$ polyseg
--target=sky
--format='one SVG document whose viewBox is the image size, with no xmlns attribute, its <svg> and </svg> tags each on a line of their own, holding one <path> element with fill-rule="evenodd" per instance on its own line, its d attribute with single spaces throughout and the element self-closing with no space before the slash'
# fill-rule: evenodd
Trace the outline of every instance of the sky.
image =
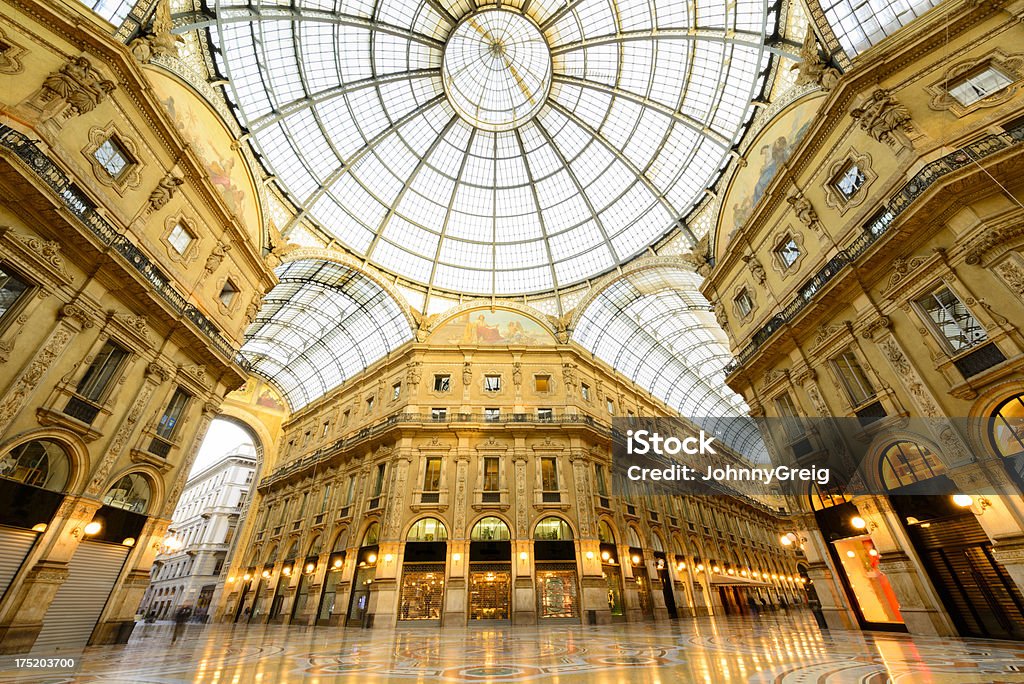
<svg viewBox="0 0 1024 684">
<path fill-rule="evenodd" d="M 210 466 L 219 461 L 241 444 L 251 445 L 252 441 L 247 432 L 232 422 L 216 418 L 212 423 L 204 440 L 189 476 L 190 478 Z"/>
</svg>

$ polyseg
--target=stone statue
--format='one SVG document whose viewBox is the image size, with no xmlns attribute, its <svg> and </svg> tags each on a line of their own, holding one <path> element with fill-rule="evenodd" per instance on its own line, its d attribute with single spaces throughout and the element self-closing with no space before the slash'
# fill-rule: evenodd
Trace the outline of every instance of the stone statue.
<svg viewBox="0 0 1024 684">
<path fill-rule="evenodd" d="M 858 121 L 860 127 L 875 139 L 894 147 L 900 143 L 897 134 L 901 132 L 908 133 L 912 131 L 911 116 L 908 109 L 896 100 L 885 89 L 876 89 L 864 105 L 851 111 L 851 117 Z"/>
<path fill-rule="evenodd" d="M 173 197 L 179 187 L 184 184 L 184 180 L 168 174 L 158 182 L 157 186 L 152 192 L 149 197 L 148 203 L 151 211 L 157 211 L 163 208 Z"/>
<path fill-rule="evenodd" d="M 102 78 L 98 72 L 93 69 L 88 58 L 80 56 L 71 59 L 57 71 L 50 73 L 44 81 L 41 94 L 43 103 L 41 120 L 49 120 L 62 111 L 67 110 L 75 116 L 90 112 L 116 89 L 114 82 Z"/>
<path fill-rule="evenodd" d="M 129 48 L 136 60 L 143 64 L 147 64 L 156 56 L 178 57 L 178 46 L 184 42 L 181 36 L 172 34 L 173 25 L 171 15 L 169 0 L 158 0 L 149 32 L 131 42 Z"/>
<path fill-rule="evenodd" d="M 800 70 L 796 81 L 796 85 L 804 85 L 810 83 L 814 83 L 820 86 L 826 92 L 834 88 L 842 75 L 836 68 L 832 67 L 821 57 L 813 29 L 809 24 L 800 53 L 801 61 L 790 68 Z"/>
</svg>

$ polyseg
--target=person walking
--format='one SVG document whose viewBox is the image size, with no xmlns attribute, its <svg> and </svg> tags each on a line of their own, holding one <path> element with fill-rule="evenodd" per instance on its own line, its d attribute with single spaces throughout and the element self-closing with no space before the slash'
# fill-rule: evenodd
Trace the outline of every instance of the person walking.
<svg viewBox="0 0 1024 684">
<path fill-rule="evenodd" d="M 179 637 L 183 634 L 185 626 L 191 616 L 192 612 L 191 608 L 187 606 L 182 606 L 176 613 L 174 619 L 175 624 L 174 625 L 172 637 L 172 643 L 175 643 Z"/>
</svg>

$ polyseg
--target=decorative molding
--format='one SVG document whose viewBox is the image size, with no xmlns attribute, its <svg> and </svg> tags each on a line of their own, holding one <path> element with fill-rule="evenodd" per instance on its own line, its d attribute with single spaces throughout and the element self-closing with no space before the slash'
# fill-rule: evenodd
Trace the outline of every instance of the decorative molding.
<svg viewBox="0 0 1024 684">
<path fill-rule="evenodd" d="M 1024 79 L 1024 53 L 1006 53 L 997 48 L 982 55 L 962 60 L 948 67 L 940 79 L 925 88 L 931 96 L 929 107 L 936 111 L 948 111 L 958 117 L 963 117 L 979 109 L 1001 105 L 1010 100 L 1017 94 Z M 950 84 L 975 71 L 979 71 L 990 65 L 1011 79 L 1011 84 L 969 105 L 963 105 L 950 94 L 948 88 Z"/>
<path fill-rule="evenodd" d="M 882 330 L 887 330 L 891 328 L 891 321 L 888 316 L 883 315 L 879 315 L 866 324 L 861 331 L 861 336 L 865 339 L 872 339 L 876 333 Z"/>
<path fill-rule="evenodd" d="M 830 166 L 823 185 L 826 205 L 834 209 L 841 215 L 854 208 L 863 204 L 869 196 L 869 188 L 878 177 L 872 167 L 872 157 L 866 153 L 861 153 L 851 147 L 843 158 L 835 162 Z M 865 176 L 863 183 L 851 197 L 846 197 L 839 189 L 836 182 L 840 175 L 851 165 L 855 165 Z"/>
<path fill-rule="evenodd" d="M 184 180 L 168 172 L 158 183 L 148 198 L 148 207 L 150 212 L 157 212 L 167 205 L 175 195 L 179 187 L 184 184 Z"/>
<path fill-rule="evenodd" d="M 128 189 L 137 189 L 141 184 L 141 173 L 142 165 L 139 159 L 137 143 L 120 132 L 114 124 L 110 123 L 105 128 L 95 127 L 91 128 L 88 135 L 89 143 L 81 150 L 92 168 L 94 177 L 101 183 L 115 190 L 118 194 L 123 196 Z M 94 154 L 107 140 L 113 138 L 129 157 L 127 165 L 116 177 L 111 175 L 103 166 Z"/>
<path fill-rule="evenodd" d="M 0 74 L 15 75 L 22 73 L 24 69 L 22 58 L 28 51 L 10 39 L 2 29 L 0 29 Z"/>
<path fill-rule="evenodd" d="M 25 324 L 29 319 L 28 313 L 21 313 L 6 330 L 13 331 L 5 340 L 0 341 L 0 364 L 5 363 L 9 360 L 11 352 L 13 351 L 17 339 L 25 329 Z"/>
<path fill-rule="evenodd" d="M 147 64 L 158 56 L 172 58 L 178 57 L 178 47 L 185 42 L 182 37 L 171 33 L 173 26 L 169 0 L 157 0 L 152 21 L 146 32 L 129 43 L 129 48 L 134 58 L 142 64 Z"/>
<path fill-rule="evenodd" d="M 980 235 L 969 241 L 966 247 L 966 253 L 965 262 L 970 265 L 981 265 L 991 252 L 998 248 L 1008 246 L 1014 241 L 1024 236 L 1024 222 L 1016 221 L 1010 224 L 994 227 L 985 231 Z"/>
<path fill-rule="evenodd" d="M 35 357 L 16 379 L 10 389 L 0 402 L 0 432 L 7 429 L 43 377 L 67 347 L 74 334 L 66 325 L 59 325 L 43 345 Z"/>
<path fill-rule="evenodd" d="M 116 324 L 120 329 L 134 338 L 145 347 L 151 348 L 153 344 L 150 334 L 147 317 L 143 316 L 137 316 L 131 313 L 124 313 L 110 312 L 109 319 Z"/>
<path fill-rule="evenodd" d="M 83 306 L 77 303 L 69 303 L 62 306 L 59 311 L 59 317 L 63 319 L 69 319 L 81 329 L 89 329 L 95 326 L 94 314 Z"/>
<path fill-rule="evenodd" d="M 838 83 L 841 77 L 839 70 L 829 65 L 826 60 L 822 58 L 814 31 L 813 24 L 809 21 L 800 53 L 801 61 L 790 68 L 799 70 L 799 74 L 795 82 L 797 86 L 812 84 L 818 85 L 825 92 L 831 91 Z"/>
<path fill-rule="evenodd" d="M 44 80 L 42 87 L 27 101 L 28 107 L 36 111 L 40 122 L 44 122 L 57 118 L 67 120 L 92 111 L 116 89 L 115 83 L 105 78 L 94 68 L 87 57 L 83 55 L 69 59 L 60 69 L 50 73 Z"/>
<path fill-rule="evenodd" d="M 1013 254 L 1008 258 L 1000 262 L 994 266 L 995 273 L 1006 283 L 1009 288 L 1019 299 L 1024 300 L 1024 261 L 1019 254 Z"/>
<path fill-rule="evenodd" d="M 4 247 L 21 261 L 26 261 L 37 271 L 46 275 L 48 280 L 56 280 L 59 284 L 70 285 L 73 280 L 66 267 L 64 259 L 61 255 L 61 245 L 57 242 L 42 239 L 36 236 L 23 234 L 8 226 L 0 226 L 0 246 Z"/>
</svg>

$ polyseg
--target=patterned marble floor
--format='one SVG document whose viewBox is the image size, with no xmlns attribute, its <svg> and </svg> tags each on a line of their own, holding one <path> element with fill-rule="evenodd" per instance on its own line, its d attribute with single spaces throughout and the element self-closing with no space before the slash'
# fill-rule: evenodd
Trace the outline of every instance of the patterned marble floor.
<svg viewBox="0 0 1024 684">
<path fill-rule="evenodd" d="M 927 683 L 1024 682 L 1024 643 L 986 640 L 921 637 L 902 634 L 820 631 L 808 612 L 771 614 L 755 618 L 700 618 L 669 622 L 595 627 L 557 625 L 540 628 L 428 628 L 338 631 L 331 628 L 190 626 L 184 638 L 172 645 L 170 625 L 140 625 L 127 646 L 90 648 L 79 654 L 60 654 L 77 658 L 76 668 L 66 670 L 15 670 L 13 658 L 0 659 L 0 683 L 17 682 L 132 684 L 198 682 L 217 684 L 274 684 L 344 682 L 543 682 L 600 684 L 686 682 L 743 682 L 752 684 Z"/>
</svg>

